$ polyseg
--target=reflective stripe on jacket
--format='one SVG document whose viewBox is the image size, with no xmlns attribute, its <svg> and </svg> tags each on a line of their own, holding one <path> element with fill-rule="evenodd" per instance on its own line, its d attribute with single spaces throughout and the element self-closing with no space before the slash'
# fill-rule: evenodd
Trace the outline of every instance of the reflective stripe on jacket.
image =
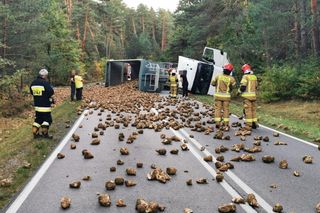
<svg viewBox="0 0 320 213">
<path fill-rule="evenodd" d="M 242 79 L 240 83 L 240 87 L 243 86 L 247 87 L 246 88 L 246 90 L 240 95 L 244 98 L 251 100 L 256 100 L 256 95 L 258 83 L 257 82 L 257 77 L 255 75 L 251 74 L 245 74 Z"/>
<path fill-rule="evenodd" d="M 235 86 L 236 84 L 234 77 L 228 75 L 223 74 L 216 76 L 216 77 L 211 83 L 214 87 L 215 85 L 215 90 L 214 97 L 217 99 L 230 100 L 231 96 L 230 91 L 231 87 Z"/>
</svg>

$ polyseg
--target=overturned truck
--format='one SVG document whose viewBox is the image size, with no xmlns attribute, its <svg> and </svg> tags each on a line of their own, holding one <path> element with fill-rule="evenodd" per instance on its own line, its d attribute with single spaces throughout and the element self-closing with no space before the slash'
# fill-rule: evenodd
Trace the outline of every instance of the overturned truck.
<svg viewBox="0 0 320 213">
<path fill-rule="evenodd" d="M 105 87 L 114 86 L 132 80 L 137 80 L 138 84 L 137 86 L 140 91 L 149 92 L 161 92 L 166 86 L 169 76 L 168 70 L 171 68 L 176 68 L 178 72 L 178 79 L 180 74 L 186 74 L 189 84 L 188 90 L 194 94 L 208 94 L 212 95 L 214 93 L 214 89 L 210 84 L 212 80 L 216 75 L 220 74 L 223 70 L 222 68 L 224 64 L 229 63 L 226 53 L 220 50 L 206 47 L 203 52 L 202 59 L 201 61 L 181 56 L 179 56 L 177 69 L 176 64 L 168 62 L 155 62 L 143 59 L 131 59 L 109 60 L 106 65 Z M 181 89 L 181 80 L 179 86 Z"/>
<path fill-rule="evenodd" d="M 158 63 L 143 59 L 123 59 L 119 60 L 109 60 L 106 66 L 105 87 L 113 86 L 132 80 L 138 80 L 138 90 L 146 92 L 161 92 L 163 89 L 168 79 L 168 74 L 167 69 L 170 69 L 173 65 L 172 63 L 160 62 Z"/>
</svg>

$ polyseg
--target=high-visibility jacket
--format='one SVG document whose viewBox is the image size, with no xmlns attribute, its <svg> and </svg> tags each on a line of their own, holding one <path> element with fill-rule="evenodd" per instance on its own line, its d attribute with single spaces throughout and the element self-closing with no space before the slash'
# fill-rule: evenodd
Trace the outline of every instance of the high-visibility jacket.
<svg viewBox="0 0 320 213">
<path fill-rule="evenodd" d="M 35 111 L 40 112 L 51 112 L 51 103 L 52 103 L 51 99 L 52 95 L 53 97 L 54 91 L 52 87 L 49 82 L 40 77 L 36 78 L 31 84 L 30 89 L 30 91 L 34 98 L 34 101 Z"/>
<path fill-rule="evenodd" d="M 76 74 L 74 78 L 75 80 L 75 85 L 76 89 L 83 88 L 83 80 L 81 76 L 77 75 Z"/>
<path fill-rule="evenodd" d="M 216 76 L 214 80 L 211 83 L 212 86 L 215 86 L 215 91 L 214 96 L 216 100 L 230 100 L 231 98 L 231 93 L 230 95 L 231 88 L 235 86 L 236 84 L 236 82 L 233 76 L 223 74 L 219 74 L 221 75 Z"/>
<path fill-rule="evenodd" d="M 256 100 L 256 95 L 258 83 L 257 81 L 257 77 L 255 75 L 251 74 L 245 74 L 242 78 L 242 79 L 240 83 L 240 88 L 243 87 L 245 87 L 245 91 L 241 93 L 241 96 L 246 99 L 251 100 Z"/>
<path fill-rule="evenodd" d="M 178 79 L 176 75 L 175 76 L 171 75 L 170 75 L 169 79 L 170 83 L 170 86 L 177 86 Z"/>
</svg>

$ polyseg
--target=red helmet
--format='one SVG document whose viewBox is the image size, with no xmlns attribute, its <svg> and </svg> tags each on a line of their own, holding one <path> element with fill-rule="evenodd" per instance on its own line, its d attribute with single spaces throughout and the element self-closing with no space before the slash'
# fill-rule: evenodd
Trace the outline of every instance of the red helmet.
<svg viewBox="0 0 320 213">
<path fill-rule="evenodd" d="M 234 68 L 232 64 L 229 63 L 229 64 L 224 65 L 223 69 L 224 68 L 226 70 L 231 71 L 229 72 L 233 71 Z"/>
<path fill-rule="evenodd" d="M 242 71 L 243 72 L 247 72 L 245 71 L 251 70 L 251 68 L 250 64 L 244 64 L 241 69 Z"/>
</svg>

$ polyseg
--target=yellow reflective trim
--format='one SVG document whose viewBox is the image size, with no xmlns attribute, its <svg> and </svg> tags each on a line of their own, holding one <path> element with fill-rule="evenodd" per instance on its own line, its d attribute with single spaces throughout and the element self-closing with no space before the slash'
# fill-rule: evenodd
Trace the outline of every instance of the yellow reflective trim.
<svg viewBox="0 0 320 213">
<path fill-rule="evenodd" d="M 42 127 L 41 126 L 41 125 L 35 122 L 34 121 L 33 126 L 34 126 L 38 128 Z"/>
<path fill-rule="evenodd" d="M 50 126 L 50 124 L 48 122 L 44 121 L 41 126 Z"/>
<path fill-rule="evenodd" d="M 51 107 L 35 107 L 35 111 L 40 112 L 51 112 Z"/>
<path fill-rule="evenodd" d="M 256 97 L 256 93 L 252 92 L 253 93 L 245 92 L 244 94 L 243 92 L 241 96 L 244 97 Z"/>
<path fill-rule="evenodd" d="M 224 122 L 229 122 L 229 118 L 224 118 L 224 120 L 223 118 Z"/>
<path fill-rule="evenodd" d="M 214 96 L 217 97 L 230 98 L 231 97 L 230 93 L 227 93 L 218 92 L 214 93 Z"/>
<path fill-rule="evenodd" d="M 215 123 L 216 122 L 220 122 L 221 120 L 221 118 L 216 118 L 218 117 L 214 118 Z"/>
<path fill-rule="evenodd" d="M 45 90 L 44 86 L 31 86 L 31 88 L 33 96 L 42 96 L 43 91 L 45 91 Z"/>
<path fill-rule="evenodd" d="M 252 123 L 253 121 L 253 119 L 245 119 L 246 122 Z"/>
<path fill-rule="evenodd" d="M 257 122 L 257 118 L 253 118 L 253 122 Z"/>
</svg>

